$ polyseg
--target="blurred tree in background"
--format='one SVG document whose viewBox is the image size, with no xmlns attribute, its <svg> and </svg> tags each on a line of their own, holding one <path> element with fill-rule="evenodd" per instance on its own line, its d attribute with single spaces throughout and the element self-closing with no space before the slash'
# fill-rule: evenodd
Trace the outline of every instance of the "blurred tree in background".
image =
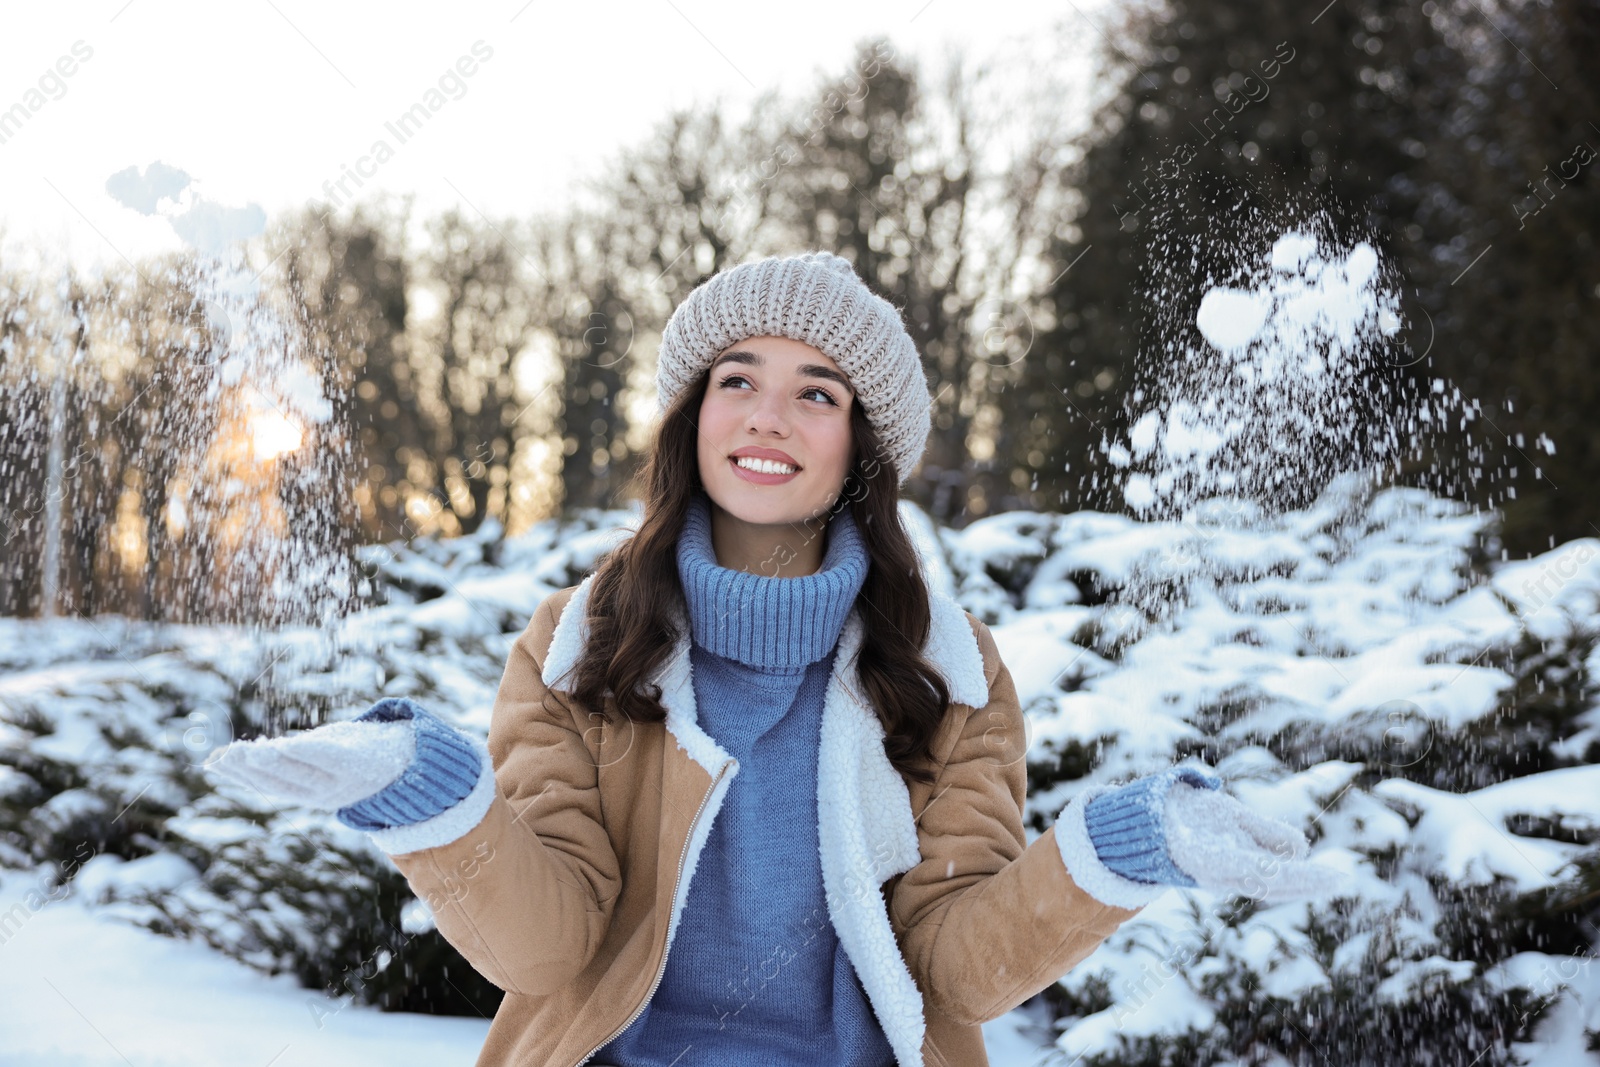
<svg viewBox="0 0 1600 1067">
<path fill-rule="evenodd" d="M 1459 204 L 1460 227 L 1451 234 L 1439 219 L 1421 218 L 1402 227 L 1408 237 L 1422 228 L 1407 259 L 1438 326 L 1439 371 L 1495 408 L 1489 430 L 1519 468 L 1516 498 L 1505 503 L 1505 538 L 1513 553 L 1538 552 L 1570 538 L 1597 535 L 1593 490 L 1600 476 L 1600 374 L 1596 374 L 1600 338 L 1600 92 L 1594 57 L 1600 56 L 1600 5 L 1590 0 L 1557 0 L 1502 9 L 1449 5 L 1432 17 L 1448 40 L 1470 41 L 1477 60 L 1427 145 L 1433 201 Z M 1553 454 L 1535 444 L 1543 434 L 1554 443 Z"/>
<path fill-rule="evenodd" d="M 287 288 L 303 322 L 318 344 L 335 351 L 357 381 L 349 398 L 362 479 L 357 491 L 364 531 L 377 541 L 406 536 L 407 521 L 402 494 L 415 488 L 395 476 L 404 472 L 396 466 L 409 447 L 424 439 L 425 418 L 416 379 L 408 362 L 407 323 L 412 266 L 403 242 L 406 214 L 389 214 L 365 204 L 344 218 L 307 211 L 286 221 L 284 270 Z"/>
<path fill-rule="evenodd" d="M 1593 167 L 1576 165 L 1585 145 L 1600 146 L 1594 55 L 1600 54 L 1600 5 L 1582 1 L 1492 9 L 1471 1 L 1339 0 L 1323 8 L 1230 2 L 1197 5 L 1175 2 L 1133 6 L 1103 55 L 1106 80 L 1116 88 L 1097 110 L 1081 156 L 1062 178 L 1075 197 L 1072 223 L 1053 240 L 1050 255 L 1062 271 L 1041 299 L 1055 323 L 1028 360 L 1011 461 L 1040 467 L 1040 508 L 1084 498 L 1098 504 L 1092 446 L 1104 432 L 1125 430 L 1124 395 L 1134 362 L 1178 322 L 1192 323 L 1204 285 L 1194 285 L 1188 305 L 1150 307 L 1147 282 L 1175 262 L 1199 279 L 1235 266 L 1240 242 L 1261 244 L 1314 209 L 1328 210 L 1346 243 L 1369 238 L 1399 270 L 1409 330 L 1392 363 L 1424 388 L 1440 377 L 1482 403 L 1476 423 L 1439 436 L 1402 478 L 1506 512 L 1503 540 L 1517 556 L 1594 532 L 1591 498 L 1581 489 L 1600 473 L 1600 429 L 1590 414 L 1600 394 L 1594 354 L 1600 349 L 1600 264 L 1594 245 L 1600 222 Z M 1049 416 L 1064 396 L 1074 417 L 1063 423 Z M 1535 446 L 1541 431 L 1557 446 L 1553 456 Z M 1440 473 L 1465 470 L 1463 485 Z M 1565 177 L 1548 180 L 1566 160 Z"/>
</svg>

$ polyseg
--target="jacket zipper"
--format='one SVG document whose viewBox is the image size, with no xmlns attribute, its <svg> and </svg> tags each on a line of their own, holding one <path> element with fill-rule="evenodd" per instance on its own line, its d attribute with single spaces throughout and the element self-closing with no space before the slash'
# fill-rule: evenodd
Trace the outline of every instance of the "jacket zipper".
<svg viewBox="0 0 1600 1067">
<path fill-rule="evenodd" d="M 675 908 L 684 866 L 697 823 L 710 799 L 715 793 L 718 785 L 734 761 L 730 761 L 723 764 L 706 795 L 702 800 L 690 824 L 684 849 L 680 854 L 671 902 L 672 906 L 668 911 L 669 920 Z M 664 947 L 663 956 L 652 984 L 644 999 L 626 1021 L 580 1059 L 573 1067 L 581 1067 L 602 1048 L 630 1026 L 646 1007 L 664 975 L 668 950 Z"/>
</svg>

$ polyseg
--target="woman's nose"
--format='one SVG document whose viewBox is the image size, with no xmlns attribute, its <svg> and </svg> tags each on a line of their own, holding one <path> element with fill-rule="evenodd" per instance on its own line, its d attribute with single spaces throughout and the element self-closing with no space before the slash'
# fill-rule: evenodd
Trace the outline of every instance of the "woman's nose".
<svg viewBox="0 0 1600 1067">
<path fill-rule="evenodd" d="M 786 434 L 788 427 L 788 414 L 786 408 L 786 399 L 781 394 L 769 392 L 759 397 L 748 419 L 748 428 L 757 432 Z"/>
</svg>

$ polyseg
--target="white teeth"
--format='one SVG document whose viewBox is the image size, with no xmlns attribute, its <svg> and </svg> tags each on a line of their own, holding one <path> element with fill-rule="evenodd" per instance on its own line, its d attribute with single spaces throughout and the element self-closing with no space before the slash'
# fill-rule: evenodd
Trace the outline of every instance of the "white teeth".
<svg viewBox="0 0 1600 1067">
<path fill-rule="evenodd" d="M 750 457 L 738 457 L 733 461 L 739 466 L 758 472 L 776 474 L 786 474 L 796 472 L 798 468 L 775 461 Z"/>
</svg>

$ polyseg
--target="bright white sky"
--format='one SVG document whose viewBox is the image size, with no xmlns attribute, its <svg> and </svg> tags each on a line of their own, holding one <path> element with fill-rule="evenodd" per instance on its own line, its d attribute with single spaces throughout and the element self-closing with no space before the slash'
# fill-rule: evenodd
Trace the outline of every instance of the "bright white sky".
<svg viewBox="0 0 1600 1067">
<path fill-rule="evenodd" d="M 85 264 L 180 247 L 167 218 L 139 214 L 111 199 L 104 186 L 111 173 L 160 160 L 194 177 L 193 193 L 223 205 L 260 204 L 269 213 L 327 198 L 322 188 L 383 138 L 397 149 L 360 191 L 414 192 L 423 215 L 457 204 L 493 215 L 531 213 L 563 200 L 567 184 L 642 135 L 672 108 L 722 99 L 741 108 L 769 86 L 796 93 L 847 71 L 856 41 L 877 31 L 928 66 L 950 41 L 963 43 L 976 55 L 1006 54 L 1060 21 L 1084 42 L 1096 39 L 1103 3 L 943 0 L 821 0 L 785 7 L 707 0 L 559 3 L 554 0 L 503 0 L 474 4 L 333 4 L 308 0 L 240 0 L 227 4 L 159 0 L 100 0 L 72 5 L 29 4 L 8 10 L 0 40 L 0 115 L 21 103 L 32 111 L 21 127 L 0 125 L 0 219 L 7 241 L 36 243 Z M 403 144 L 383 127 L 420 101 L 480 39 L 492 53 L 413 138 Z M 75 47 L 93 53 L 57 82 L 51 72 Z"/>
</svg>

